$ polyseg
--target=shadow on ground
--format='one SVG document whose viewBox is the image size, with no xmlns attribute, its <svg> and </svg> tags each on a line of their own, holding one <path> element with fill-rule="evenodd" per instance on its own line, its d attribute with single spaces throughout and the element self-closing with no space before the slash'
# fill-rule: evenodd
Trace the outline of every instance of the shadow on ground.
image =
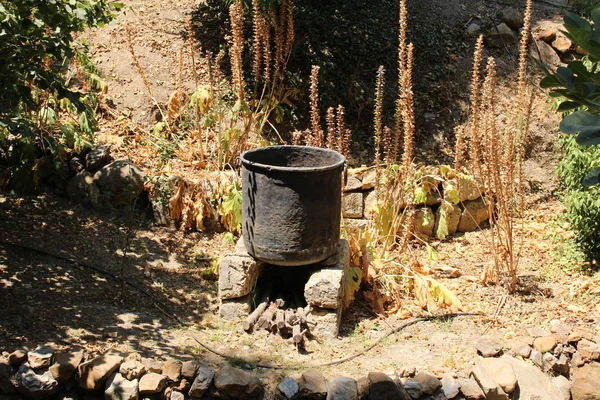
<svg viewBox="0 0 600 400">
<path fill-rule="evenodd" d="M 63 199 L 40 196 L 20 199 L 11 198 L 9 208 L 0 212 L 0 348 L 11 349 L 25 342 L 68 344 L 78 343 L 94 347 L 95 343 L 110 343 L 149 355 L 159 356 L 177 351 L 197 351 L 178 347 L 183 346 L 172 333 L 182 324 L 199 326 L 207 315 L 212 315 L 215 308 L 216 282 L 205 278 L 210 269 L 212 257 L 218 257 L 219 248 L 228 247 L 221 236 L 196 233 L 183 235 L 172 229 L 152 227 L 144 210 L 90 210 Z M 128 284 L 122 297 L 120 278 L 122 269 Z M 210 252 L 197 247 L 198 243 L 208 244 Z"/>
</svg>

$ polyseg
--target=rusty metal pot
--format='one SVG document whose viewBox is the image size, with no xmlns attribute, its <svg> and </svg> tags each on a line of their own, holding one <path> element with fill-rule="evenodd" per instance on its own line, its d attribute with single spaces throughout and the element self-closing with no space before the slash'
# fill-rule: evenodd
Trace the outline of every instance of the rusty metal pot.
<svg viewBox="0 0 600 400">
<path fill-rule="evenodd" d="M 341 189 L 345 160 L 341 154 L 331 150 L 305 146 L 272 146 L 246 151 L 241 157 L 241 172 L 243 196 L 243 208 L 242 231 L 245 246 L 250 255 L 271 264 L 285 266 L 300 266 L 320 262 L 336 252 L 340 234 L 341 202 Z"/>
</svg>

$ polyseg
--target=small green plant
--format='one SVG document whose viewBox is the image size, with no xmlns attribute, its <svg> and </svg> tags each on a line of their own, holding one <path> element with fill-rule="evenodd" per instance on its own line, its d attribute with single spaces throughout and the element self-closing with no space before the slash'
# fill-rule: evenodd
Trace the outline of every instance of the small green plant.
<svg viewBox="0 0 600 400">
<path fill-rule="evenodd" d="M 218 260 L 214 259 L 213 259 L 208 268 L 204 269 L 201 273 L 201 278 L 205 280 L 211 281 L 215 281 L 217 279 L 219 266 Z"/>
<path fill-rule="evenodd" d="M 455 331 L 454 327 L 453 326 L 453 319 L 451 318 L 440 318 L 438 319 L 434 319 L 434 324 L 438 330 L 445 332 L 454 333 Z"/>
<path fill-rule="evenodd" d="M 551 253 L 554 260 L 554 265 L 564 271 L 580 270 L 586 263 L 586 258 L 583 252 L 579 248 L 572 238 L 567 238 L 561 237 L 559 238 L 555 238 L 553 251 Z"/>
<path fill-rule="evenodd" d="M 221 222 L 226 229 L 230 232 L 234 232 L 241 233 L 242 215 L 242 189 L 239 181 L 235 180 L 227 189 L 222 202 L 219 207 L 218 210 Z"/>
</svg>

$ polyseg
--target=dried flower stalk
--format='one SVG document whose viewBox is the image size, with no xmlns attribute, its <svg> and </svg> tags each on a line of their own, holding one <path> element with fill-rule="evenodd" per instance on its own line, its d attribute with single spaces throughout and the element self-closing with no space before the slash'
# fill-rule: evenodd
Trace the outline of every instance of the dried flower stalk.
<svg viewBox="0 0 600 400">
<path fill-rule="evenodd" d="M 294 2 L 291 0 L 286 0 L 284 3 L 284 7 L 286 14 L 286 20 L 287 22 L 285 38 L 286 39 L 285 46 L 286 58 L 290 57 L 292 52 L 295 39 L 295 25 L 293 13 L 294 11 Z"/>
<path fill-rule="evenodd" d="M 383 131 L 383 144 L 385 163 L 386 166 L 390 166 L 394 163 L 395 159 L 393 155 L 393 134 L 392 130 L 388 126 L 384 126 Z"/>
<path fill-rule="evenodd" d="M 326 117 L 327 125 L 327 148 L 334 150 L 336 147 L 337 138 L 336 137 L 336 124 L 335 115 L 333 107 L 329 107 L 327 111 Z"/>
<path fill-rule="evenodd" d="M 401 84 L 402 95 L 401 100 L 403 104 L 402 109 L 403 131 L 404 129 L 402 165 L 407 172 L 413 160 L 414 132 L 414 104 L 412 86 L 413 47 L 413 43 L 410 43 L 407 48 L 407 63 L 406 68 L 402 75 L 402 86 Z"/>
<path fill-rule="evenodd" d="M 344 120 L 345 110 L 342 105 L 338 105 L 336 116 L 336 132 L 338 140 L 337 145 L 337 151 L 344 155 L 347 159 L 349 157 L 351 136 L 351 131 L 345 127 L 345 118 Z"/>
<path fill-rule="evenodd" d="M 282 73 L 282 67 L 284 63 L 283 56 L 284 49 L 285 39 L 284 35 L 286 31 L 285 19 L 287 14 L 281 10 L 279 14 L 279 18 L 277 20 L 276 14 L 273 12 L 274 29 L 275 33 L 274 39 L 275 45 L 275 53 L 274 76 L 279 77 Z"/>
<path fill-rule="evenodd" d="M 402 76 L 406 68 L 407 60 L 407 45 L 406 41 L 407 21 L 407 9 L 406 0 L 400 0 L 399 9 L 399 30 L 398 61 L 398 86 L 399 90 L 395 113 L 394 135 L 394 145 L 391 155 L 394 160 L 397 158 L 400 148 L 400 144 L 402 137 L 402 117 L 403 113 L 402 90 Z"/>
<path fill-rule="evenodd" d="M 380 174 L 381 154 L 381 146 L 383 133 L 382 130 L 383 96 L 384 96 L 385 72 L 384 67 L 380 66 L 377 73 L 376 88 L 376 96 L 374 116 L 375 150 L 375 165 L 378 172 Z"/>
<path fill-rule="evenodd" d="M 264 39 L 266 27 L 266 23 L 262 14 L 259 0 L 252 0 L 253 16 L 253 57 L 252 72 L 255 85 L 257 85 L 260 77 L 262 61 L 262 55 Z"/>
<path fill-rule="evenodd" d="M 527 0 L 524 18 L 524 23 L 521 34 L 519 53 L 519 67 L 518 90 L 517 96 L 518 100 L 518 109 L 521 114 L 516 120 L 519 124 L 517 131 L 515 148 L 516 166 L 516 182 L 518 195 L 521 195 L 521 203 L 523 199 L 523 173 L 524 151 L 525 142 L 528 136 L 532 106 L 534 97 L 532 92 L 528 104 L 525 103 L 527 95 L 526 84 L 526 74 L 528 47 L 531 26 L 532 12 L 532 0 Z"/>
<path fill-rule="evenodd" d="M 464 155 L 465 145 L 464 137 L 465 135 L 465 128 L 462 126 L 457 128 L 456 134 L 455 151 L 454 168 L 457 172 L 461 169 Z"/>
<path fill-rule="evenodd" d="M 297 146 L 300 145 L 301 145 L 304 134 L 304 132 L 299 130 L 294 130 L 292 133 L 292 144 Z"/>
<path fill-rule="evenodd" d="M 321 126 L 319 112 L 318 99 L 319 95 L 318 90 L 318 76 L 320 67 L 313 65 L 311 71 L 311 80 L 310 103 L 311 123 L 312 133 L 310 143 L 307 139 L 307 143 L 312 146 L 319 147 L 323 147 L 323 132 Z"/>
<path fill-rule="evenodd" d="M 243 29 L 244 19 L 242 1 L 240 0 L 236 0 L 230 7 L 230 18 L 232 30 L 232 41 L 230 49 L 231 68 L 232 70 L 234 90 L 240 102 L 244 105 L 245 103 L 245 89 L 246 85 L 244 80 L 242 67 L 243 65 Z"/>
<path fill-rule="evenodd" d="M 469 150 L 470 150 L 471 167 L 472 171 L 476 171 L 481 172 L 481 156 L 480 139 L 478 131 L 479 123 L 479 116 L 480 106 L 479 101 L 480 79 L 480 68 L 482 60 L 483 46 L 483 35 L 480 35 L 477 41 L 474 53 L 473 70 L 472 74 L 471 87 L 471 141 Z"/>
</svg>

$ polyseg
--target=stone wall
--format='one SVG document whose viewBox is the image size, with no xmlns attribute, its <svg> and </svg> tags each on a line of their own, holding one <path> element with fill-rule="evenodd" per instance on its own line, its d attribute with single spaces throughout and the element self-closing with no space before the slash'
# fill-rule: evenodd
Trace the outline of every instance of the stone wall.
<svg viewBox="0 0 600 400">
<path fill-rule="evenodd" d="M 472 177 L 461 174 L 440 173 L 441 167 L 426 167 L 423 173 L 431 177 L 427 181 L 428 190 L 423 202 L 416 204 L 415 225 L 416 233 L 429 237 L 436 237 L 440 239 L 458 232 L 466 232 L 478 230 L 489 219 L 489 213 L 486 201 L 482 196 L 483 189 L 475 181 Z M 368 226 L 368 221 L 372 219 L 377 200 L 375 188 L 376 178 L 376 172 L 374 168 L 362 168 L 349 171 L 347 182 L 343 190 L 342 212 L 344 220 L 344 227 L 351 229 L 362 229 Z M 447 232 L 438 228 L 443 218 L 447 227 Z"/>
<path fill-rule="evenodd" d="M 472 177 L 460 174 L 442 174 L 439 167 L 425 167 L 425 173 L 435 178 L 429 179 L 426 201 L 416 205 L 415 228 L 417 232 L 424 236 L 443 238 L 438 228 L 442 217 L 446 222 L 448 236 L 458 232 L 467 232 L 479 229 L 489 218 L 487 204 L 481 194 L 483 190 Z M 192 203 L 204 202 L 203 217 L 200 225 L 187 226 L 200 230 L 224 229 L 219 223 L 218 206 L 222 200 L 219 196 L 225 186 L 230 185 L 235 176 L 233 171 L 207 172 L 193 180 L 188 182 L 177 176 L 162 176 L 153 178 L 149 197 L 152 205 L 155 222 L 160 225 L 181 224 L 184 216 L 181 211 L 173 213 L 174 200 L 186 200 Z M 362 168 L 349 170 L 347 183 L 343 189 L 342 199 L 342 211 L 345 228 L 362 229 L 368 227 L 368 222 L 373 216 L 373 210 L 377 200 L 375 190 L 375 168 Z M 197 216 L 191 215 L 187 220 L 198 221 Z M 199 207 L 187 207 L 191 210 Z M 185 204 L 179 208 L 184 209 Z"/>
<path fill-rule="evenodd" d="M 559 320 L 552 320 L 548 328 L 540 327 L 531 328 L 506 343 L 501 343 L 491 337 L 481 336 L 472 346 L 481 356 L 470 371 L 455 371 L 456 375 L 440 376 L 408 366 L 386 373 L 373 371 L 358 379 L 340 376 L 326 378 L 317 368 L 283 378 L 267 387 L 257 374 L 227 365 L 219 368 L 201 359 L 188 359 L 184 361 L 176 359 L 160 360 L 142 357 L 138 354 L 124 354 L 111 350 L 103 354 L 90 354 L 79 348 L 73 347 L 59 352 L 46 344 L 33 349 L 22 348 L 0 354 L 0 398 L 4 400 L 55 398 L 76 400 L 83 399 L 128 400 L 146 399 L 159 400 L 212 399 L 297 399 L 380 400 L 384 399 L 429 400 L 485 399 L 490 400 L 528 399 L 561 400 L 590 400 L 598 398 L 598 378 L 600 374 L 600 340 L 595 329 L 583 330 L 572 329 Z"/>
</svg>

